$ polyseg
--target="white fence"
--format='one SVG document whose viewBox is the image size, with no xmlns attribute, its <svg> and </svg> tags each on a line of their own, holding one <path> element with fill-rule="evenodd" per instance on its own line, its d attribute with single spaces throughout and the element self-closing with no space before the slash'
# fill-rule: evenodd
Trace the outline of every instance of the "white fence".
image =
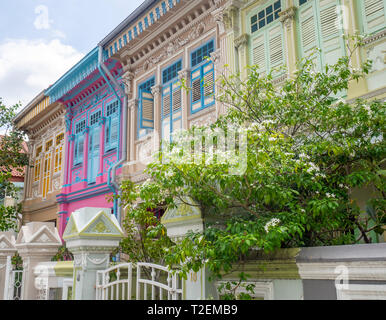
<svg viewBox="0 0 386 320">
<path fill-rule="evenodd" d="M 177 274 L 173 274 L 167 267 L 149 263 L 139 263 L 135 264 L 129 263 L 124 263 L 112 267 L 103 271 L 97 271 L 96 296 L 96 300 L 135 300 L 180 300 L 182 297 L 182 283 Z M 134 275 L 133 267 L 136 271 Z M 136 279 L 134 282 L 134 276 Z"/>
</svg>

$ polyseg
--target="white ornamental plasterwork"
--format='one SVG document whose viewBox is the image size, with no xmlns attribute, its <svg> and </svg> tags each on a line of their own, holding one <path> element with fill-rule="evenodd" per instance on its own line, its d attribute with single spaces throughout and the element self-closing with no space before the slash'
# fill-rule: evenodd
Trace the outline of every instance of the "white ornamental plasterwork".
<svg viewBox="0 0 386 320">
<path fill-rule="evenodd" d="M 296 15 L 296 7 L 290 7 L 287 9 L 279 13 L 280 18 L 279 19 L 287 29 L 289 31 L 291 30 L 292 24 L 293 21 Z"/>
<path fill-rule="evenodd" d="M 151 57 L 145 61 L 142 68 L 137 68 L 135 72 L 136 74 L 141 72 L 143 67 L 145 71 L 152 67 L 156 65 L 162 60 L 169 57 L 173 56 L 177 51 L 191 41 L 197 39 L 204 33 L 206 26 L 204 22 L 201 22 L 195 27 L 193 29 L 186 37 L 179 37 L 168 44 L 163 52 L 156 56 Z"/>
<path fill-rule="evenodd" d="M 208 116 L 208 114 L 204 115 L 203 116 L 193 120 L 192 119 L 190 123 L 190 127 L 196 126 L 194 127 L 200 127 L 209 126 L 209 125 L 214 123 L 217 119 L 215 112 L 211 112 Z"/>
<path fill-rule="evenodd" d="M 138 160 L 141 161 L 145 161 L 150 159 L 151 158 L 154 151 L 154 142 L 153 138 L 146 140 L 138 145 Z"/>
<path fill-rule="evenodd" d="M 38 188 L 36 187 L 37 188 L 33 188 L 32 191 L 33 198 L 39 197 L 38 196 Z"/>
<path fill-rule="evenodd" d="M 1 242 L 0 243 L 0 249 L 3 249 L 8 248 L 7 244 L 3 241 Z"/>
<path fill-rule="evenodd" d="M 378 45 L 371 46 L 371 47 L 367 49 L 367 55 L 368 59 L 372 60 L 372 67 L 371 72 L 375 72 L 384 70 L 386 67 L 386 42 L 385 42 Z"/>
<path fill-rule="evenodd" d="M 51 240 L 45 233 L 43 234 L 42 234 L 36 242 L 44 243 L 51 242 Z"/>
<path fill-rule="evenodd" d="M 123 82 L 125 86 L 125 92 L 131 99 L 132 93 L 132 82 L 135 76 L 135 74 L 130 70 L 126 72 L 125 72 L 122 77 L 123 78 Z"/>
<path fill-rule="evenodd" d="M 59 177 L 53 180 L 53 186 L 54 190 L 60 190 L 61 188 L 60 177 Z"/>
<path fill-rule="evenodd" d="M 108 262 L 109 256 L 107 255 L 106 257 L 102 258 L 94 258 L 90 256 L 87 257 L 87 260 L 93 264 L 96 265 L 100 265 L 104 263 Z"/>
<path fill-rule="evenodd" d="M 74 267 L 78 267 L 85 268 L 87 264 L 87 259 L 86 254 L 82 254 L 84 253 L 78 255 L 74 255 Z"/>
</svg>

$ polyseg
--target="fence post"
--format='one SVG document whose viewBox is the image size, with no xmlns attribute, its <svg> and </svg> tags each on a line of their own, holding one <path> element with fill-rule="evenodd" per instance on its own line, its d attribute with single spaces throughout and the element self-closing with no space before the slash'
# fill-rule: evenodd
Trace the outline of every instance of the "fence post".
<svg viewBox="0 0 386 320">
<path fill-rule="evenodd" d="M 1 232 L 0 235 L 0 300 L 8 300 L 8 295 L 9 281 L 11 281 L 10 275 L 12 270 L 11 263 L 11 258 L 16 252 L 15 244 L 16 240 L 15 239 L 16 235 L 12 230 L 7 232 Z"/>
<path fill-rule="evenodd" d="M 97 271 L 104 270 L 109 266 L 110 259 L 110 253 L 118 246 L 120 241 L 123 237 L 123 232 L 115 216 L 110 213 L 111 210 L 107 208 L 82 208 L 72 213 L 69 221 L 63 234 L 63 238 L 66 242 L 66 246 L 74 254 L 74 285 L 72 295 L 73 300 L 96 300 L 96 291 Z"/>
<path fill-rule="evenodd" d="M 54 224 L 49 222 L 30 222 L 21 228 L 16 241 L 16 248 L 23 261 L 23 271 L 22 300 L 36 300 L 38 297 L 39 286 L 35 280 L 34 268 L 41 262 L 49 262 L 56 253 L 58 249 L 62 244 L 59 234 Z"/>
</svg>

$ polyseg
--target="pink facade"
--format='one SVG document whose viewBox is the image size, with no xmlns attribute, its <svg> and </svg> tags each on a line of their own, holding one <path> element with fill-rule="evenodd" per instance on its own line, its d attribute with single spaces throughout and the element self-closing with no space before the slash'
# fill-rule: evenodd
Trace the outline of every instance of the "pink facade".
<svg viewBox="0 0 386 320">
<path fill-rule="evenodd" d="M 64 171 L 64 182 L 61 192 L 57 197 L 60 207 L 59 231 L 62 236 L 70 215 L 78 209 L 85 207 L 97 207 L 110 208 L 114 214 L 117 210 L 116 203 L 112 199 L 112 195 L 117 193 L 111 181 L 113 167 L 118 162 L 122 155 L 122 111 L 124 99 L 106 80 L 97 68 L 83 81 L 66 94 L 61 100 L 67 105 L 66 120 L 66 153 Z M 117 62 L 111 71 L 119 82 L 120 66 Z M 121 168 L 116 168 L 116 175 L 121 174 Z"/>
</svg>

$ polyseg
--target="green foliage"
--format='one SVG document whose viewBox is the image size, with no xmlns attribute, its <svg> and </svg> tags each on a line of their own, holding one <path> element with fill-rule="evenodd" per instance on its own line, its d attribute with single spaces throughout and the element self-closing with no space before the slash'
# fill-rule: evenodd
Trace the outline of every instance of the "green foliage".
<svg viewBox="0 0 386 320">
<path fill-rule="evenodd" d="M 73 254 L 67 249 L 65 245 L 62 246 L 58 248 L 58 252 L 52 257 L 51 261 L 72 261 L 73 259 Z"/>
<path fill-rule="evenodd" d="M 238 74 L 221 78 L 218 84 L 222 87 L 220 99 L 228 108 L 228 113 L 208 128 L 193 128 L 174 137 L 174 143 L 169 146 L 165 144 L 157 159 L 145 170 L 152 178 L 142 185 L 136 186 L 129 182 L 123 185 L 123 199 L 129 210 L 128 218 L 136 222 L 127 225 L 128 237 L 124 242 L 130 244 L 130 252 L 153 246 L 153 242 L 142 242 L 142 248 L 135 241 L 138 237 L 136 225 L 140 225 L 141 240 L 154 235 L 163 250 L 148 251 L 159 261 L 164 259 L 169 266 L 179 265 L 181 274 L 185 278 L 190 270 L 197 271 L 205 265 L 218 278 L 234 269 L 237 264 L 245 260 L 256 249 L 271 251 L 279 248 L 349 244 L 361 241 L 372 242 L 370 231 L 380 232 L 381 225 L 385 223 L 385 103 L 376 100 L 368 101 L 358 99 L 349 103 L 343 99 L 351 82 L 357 81 L 366 75 L 372 66 L 368 61 L 359 69 L 352 68 L 349 56 L 338 59 L 336 64 L 327 66 L 321 71 L 316 70 L 312 57 L 300 62 L 296 73 L 278 86 L 273 73 L 264 76 L 258 73 L 258 66 L 248 66 L 248 79 L 242 80 Z M 180 202 L 193 206 L 199 205 L 204 218 L 214 217 L 223 223 L 207 225 L 202 235 L 191 233 L 179 243 L 171 245 L 164 236 L 164 227 L 158 224 L 153 225 L 153 214 L 151 210 L 158 207 L 173 208 Z M 227 137 L 231 135 L 232 127 L 241 127 L 240 135 L 245 135 L 248 146 L 244 155 L 246 162 L 245 170 L 240 174 L 231 174 L 236 158 L 229 153 L 221 151 L 219 138 L 208 138 L 220 131 L 224 131 Z M 364 217 L 356 201 L 352 196 L 352 190 L 370 187 L 377 191 L 368 202 L 369 215 Z M 203 141 L 205 145 L 200 155 L 195 154 L 192 161 L 191 146 Z M 235 290 L 230 286 L 226 297 L 235 297 Z M 211 145 L 219 152 L 213 158 L 210 153 Z"/>
<path fill-rule="evenodd" d="M 20 255 L 16 252 L 14 256 L 11 258 L 11 262 L 14 270 L 23 270 L 23 261 Z"/>
<path fill-rule="evenodd" d="M 4 106 L 0 97 L 0 129 L 5 130 L 5 134 L 0 141 L 0 231 L 16 230 L 18 225 L 17 221 L 18 216 L 21 212 L 21 203 L 16 203 L 13 205 L 5 206 L 3 200 L 6 196 L 10 198 L 17 199 L 19 190 L 11 181 L 11 173 L 12 169 L 22 172 L 24 167 L 28 164 L 28 157 L 26 153 L 22 152 L 23 148 L 23 133 L 15 129 L 12 122 L 17 110 L 20 106 L 17 104 L 11 107 Z"/>
</svg>

